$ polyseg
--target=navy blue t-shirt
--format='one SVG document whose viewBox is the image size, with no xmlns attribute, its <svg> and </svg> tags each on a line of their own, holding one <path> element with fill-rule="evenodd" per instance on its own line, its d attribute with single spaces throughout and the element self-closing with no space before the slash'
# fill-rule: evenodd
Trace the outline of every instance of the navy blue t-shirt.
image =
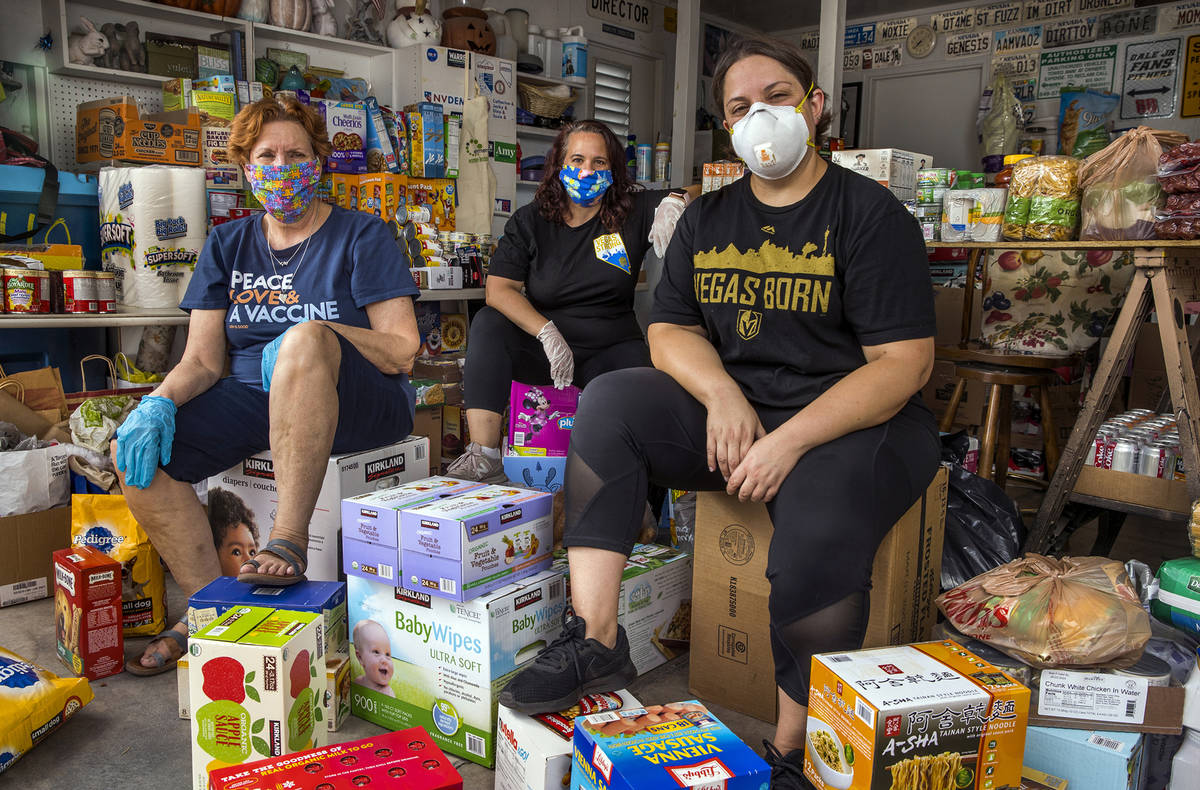
<svg viewBox="0 0 1200 790">
<path fill-rule="evenodd" d="M 226 332 L 233 376 L 244 383 L 261 388 L 261 355 L 263 347 L 294 324 L 307 320 L 322 320 L 369 329 L 367 305 L 399 296 L 416 296 L 420 293 L 410 274 L 407 253 L 397 245 L 386 225 L 377 217 L 332 206 L 332 213 L 310 239 L 306 250 L 302 244 L 273 252 L 277 261 L 290 262 L 282 266 L 272 261 L 259 217 L 242 219 L 217 225 L 207 239 L 180 307 L 186 309 L 226 309 Z"/>
</svg>

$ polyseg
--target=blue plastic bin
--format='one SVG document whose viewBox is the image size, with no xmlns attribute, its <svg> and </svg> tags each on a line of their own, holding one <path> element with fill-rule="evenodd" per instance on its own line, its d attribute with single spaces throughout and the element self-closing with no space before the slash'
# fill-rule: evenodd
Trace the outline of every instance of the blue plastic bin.
<svg viewBox="0 0 1200 790">
<path fill-rule="evenodd" d="M 66 232 L 61 224 L 50 229 L 48 241 L 46 231 L 41 231 L 29 239 L 28 243 L 69 243 L 82 245 L 86 269 L 100 270 L 101 266 L 99 235 L 98 182 L 96 175 L 68 173 L 60 171 L 58 175 L 60 186 L 56 217 L 65 220 Z M 34 223 L 44 177 L 44 169 L 31 167 L 0 165 L 0 234 L 9 235 L 24 232 Z"/>
</svg>

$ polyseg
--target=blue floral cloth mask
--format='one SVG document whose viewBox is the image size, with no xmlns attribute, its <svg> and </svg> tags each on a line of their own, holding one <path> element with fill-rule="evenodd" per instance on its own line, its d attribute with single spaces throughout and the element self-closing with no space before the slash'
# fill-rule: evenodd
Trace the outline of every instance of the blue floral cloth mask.
<svg viewBox="0 0 1200 790">
<path fill-rule="evenodd" d="M 279 221 L 286 224 L 294 223 L 302 217 L 314 198 L 317 185 L 322 175 L 321 163 L 315 159 L 297 163 L 281 165 L 267 164 L 246 164 L 245 173 L 255 198 Z"/>
<path fill-rule="evenodd" d="M 571 200 L 580 205 L 586 207 L 594 205 L 613 183 L 612 171 L 607 169 L 592 171 L 586 176 L 581 176 L 582 168 L 570 166 L 564 166 L 559 173 L 559 178 Z"/>
</svg>

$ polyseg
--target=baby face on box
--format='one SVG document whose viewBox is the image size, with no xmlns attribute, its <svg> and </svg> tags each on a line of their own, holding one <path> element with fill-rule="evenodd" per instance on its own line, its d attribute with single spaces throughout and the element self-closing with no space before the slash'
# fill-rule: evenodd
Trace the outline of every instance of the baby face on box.
<svg viewBox="0 0 1200 790">
<path fill-rule="evenodd" d="M 386 631 L 380 623 L 370 619 L 365 619 L 356 624 L 353 633 L 353 640 L 356 657 L 364 671 L 362 675 L 354 679 L 354 683 L 391 697 L 395 696 L 390 684 L 394 670 L 391 654 L 391 646 Z"/>
</svg>

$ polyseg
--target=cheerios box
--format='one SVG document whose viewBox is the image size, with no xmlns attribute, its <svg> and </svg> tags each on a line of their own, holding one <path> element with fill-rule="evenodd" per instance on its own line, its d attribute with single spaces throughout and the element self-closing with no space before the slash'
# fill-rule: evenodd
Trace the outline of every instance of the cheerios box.
<svg viewBox="0 0 1200 790">
<path fill-rule="evenodd" d="M 324 621 L 321 614 L 238 606 L 189 638 L 192 769 L 191 787 L 195 790 L 208 790 L 209 770 L 241 764 L 255 758 L 274 757 L 324 745 L 328 737 L 320 702 L 326 683 Z"/>
<path fill-rule="evenodd" d="M 756 752 L 739 739 L 699 701 L 690 701 L 605 712 L 576 718 L 575 725 L 570 790 L 654 790 L 686 787 L 731 790 L 759 790 L 770 782 L 770 767 Z"/>
<path fill-rule="evenodd" d="M 367 173 L 366 148 L 368 115 L 365 104 L 357 102 L 341 102 L 329 100 L 322 100 L 317 104 L 325 120 L 332 150 L 325 164 L 327 171 L 337 173 Z"/>
<path fill-rule="evenodd" d="M 1030 699 L 1029 688 L 951 640 L 813 656 L 803 774 L 819 790 L 886 790 L 893 787 L 948 787 L 981 790 L 1020 787 Z"/>
<path fill-rule="evenodd" d="M 418 507 L 405 508 L 401 513 L 401 580 L 406 589 L 462 601 L 486 594 L 550 567 L 553 546 L 552 494 L 498 485 L 490 485 Z"/>
</svg>

